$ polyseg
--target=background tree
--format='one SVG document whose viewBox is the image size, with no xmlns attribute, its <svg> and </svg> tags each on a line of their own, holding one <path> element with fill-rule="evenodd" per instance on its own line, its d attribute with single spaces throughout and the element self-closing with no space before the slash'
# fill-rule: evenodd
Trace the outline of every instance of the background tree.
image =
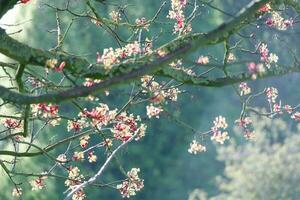
<svg viewBox="0 0 300 200">
<path fill-rule="evenodd" d="M 259 117 L 253 117 L 254 123 L 258 134 L 255 141 L 244 144 L 237 144 L 237 141 L 232 140 L 228 146 L 218 150 L 219 159 L 225 162 L 225 177 L 218 177 L 218 182 L 220 194 L 209 199 L 269 199 L 297 199 L 299 195 L 299 188 L 294 186 L 299 183 L 299 152 L 298 148 L 299 144 L 299 139 L 298 135 L 299 129 L 295 132 L 291 131 L 292 128 L 290 124 L 281 119 L 270 120 L 262 119 Z M 201 191 L 197 190 L 194 194 L 200 194 L 191 196 L 191 199 L 195 199 L 198 197 L 203 200 L 207 199 L 204 195 L 200 196 Z M 236 134 L 240 135 L 240 130 L 236 130 Z"/>
</svg>

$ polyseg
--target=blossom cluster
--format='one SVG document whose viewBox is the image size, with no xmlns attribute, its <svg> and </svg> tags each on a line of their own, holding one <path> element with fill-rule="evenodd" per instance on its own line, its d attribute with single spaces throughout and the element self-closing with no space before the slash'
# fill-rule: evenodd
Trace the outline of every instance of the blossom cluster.
<svg viewBox="0 0 300 200">
<path fill-rule="evenodd" d="M 21 3 L 24 4 L 28 3 L 30 0 L 21 0 Z"/>
<path fill-rule="evenodd" d="M 85 135 L 85 136 L 80 137 L 80 144 L 81 148 L 87 148 L 89 142 L 90 136 L 89 135 Z"/>
<path fill-rule="evenodd" d="M 51 69 L 53 69 L 57 72 L 62 72 L 62 71 L 66 65 L 66 63 L 67 62 L 63 61 L 59 63 L 60 62 L 56 59 L 48 59 L 46 62 L 46 66 L 50 68 Z M 48 74 L 48 69 L 47 72 Z"/>
<path fill-rule="evenodd" d="M 47 176 L 40 176 L 42 177 L 38 177 L 37 179 L 30 181 L 30 184 L 32 188 L 32 191 L 39 190 L 43 189 L 45 186 L 45 179 L 47 179 Z"/>
<path fill-rule="evenodd" d="M 97 63 L 101 63 L 104 65 L 104 69 L 108 71 L 112 69 L 113 65 L 116 64 L 120 63 L 121 60 L 124 59 L 128 58 L 132 56 L 136 56 L 140 54 L 145 53 L 146 51 L 145 49 L 147 48 L 147 50 L 148 52 L 149 51 L 149 47 L 148 43 L 149 41 L 146 42 L 145 47 L 146 48 L 143 49 L 141 44 L 137 41 L 135 41 L 135 42 L 127 44 L 125 47 L 115 49 L 111 48 L 107 48 L 103 50 L 103 54 L 101 55 L 98 51 L 97 56 Z"/>
<path fill-rule="evenodd" d="M 109 14 L 112 20 L 116 23 L 117 23 L 122 20 L 121 17 L 121 13 L 118 11 L 114 11 L 114 10 L 109 13 Z"/>
<path fill-rule="evenodd" d="M 267 3 L 258 10 L 259 12 L 263 14 L 265 13 L 269 13 L 271 16 L 267 18 L 267 19 L 265 23 L 270 27 L 277 28 L 275 29 L 282 30 L 286 30 L 293 25 L 293 20 L 292 18 L 288 19 L 284 19 L 281 15 L 280 12 L 273 10 L 270 3 Z"/>
<path fill-rule="evenodd" d="M 293 19 L 289 18 L 291 19 L 285 19 L 281 16 L 279 12 L 276 11 L 272 11 L 271 13 L 271 17 L 270 17 L 266 20 L 266 24 L 270 27 L 273 27 L 279 30 L 286 30 L 293 25 Z"/>
<path fill-rule="evenodd" d="M 134 116 L 133 114 L 129 114 L 125 112 L 122 112 L 118 114 L 117 109 L 110 110 L 107 104 L 100 103 L 97 107 L 90 109 L 92 110 L 85 109 L 78 114 L 78 119 L 70 120 L 68 122 L 68 131 L 72 131 L 72 130 L 77 132 L 81 130 L 86 127 L 96 127 L 100 129 L 104 126 L 111 126 L 110 130 L 113 134 L 114 138 L 120 140 L 124 142 L 126 141 L 134 135 L 136 135 L 137 140 L 145 135 L 146 125 L 140 123 L 141 120 L 139 116 Z M 85 136 L 80 139 L 80 143 L 81 147 L 86 148 L 89 140 L 89 136 Z"/>
<path fill-rule="evenodd" d="M 239 86 L 240 90 L 240 96 L 243 96 L 247 95 L 251 93 L 251 89 L 246 82 L 241 82 Z"/>
<path fill-rule="evenodd" d="M 158 104 L 162 103 L 166 100 L 175 101 L 177 101 L 178 97 L 178 94 L 182 93 L 181 92 L 177 87 L 172 87 L 166 88 L 165 85 L 163 85 L 154 80 L 153 76 L 146 75 L 141 78 L 141 84 L 144 93 L 149 93 L 151 96 L 150 101 L 156 104 Z"/>
<path fill-rule="evenodd" d="M 146 75 L 141 78 L 141 85 L 143 89 L 143 93 L 148 93 L 150 96 L 149 100 L 151 101 L 150 105 L 147 105 L 146 108 L 148 118 L 154 118 L 152 117 L 159 118 L 159 113 L 163 112 L 163 109 L 161 105 L 158 105 L 163 103 L 167 100 L 172 101 L 177 101 L 178 97 L 178 94 L 182 93 L 181 92 L 177 87 L 166 87 L 166 85 L 165 84 L 161 84 L 156 81 L 155 81 L 153 76 Z"/>
<path fill-rule="evenodd" d="M 140 27 L 142 27 L 146 30 L 149 31 L 150 22 L 149 24 L 147 20 L 145 19 L 147 18 L 142 17 L 143 18 L 137 18 L 135 21 L 136 25 Z"/>
<path fill-rule="evenodd" d="M 15 197 L 19 198 L 20 197 L 22 196 L 22 188 L 16 187 L 15 187 L 12 192 L 12 196 Z"/>
<path fill-rule="evenodd" d="M 146 131 L 147 126 L 141 122 L 141 118 L 139 116 L 135 116 L 126 112 L 120 112 L 116 109 L 112 110 L 109 108 L 107 104 L 100 103 L 95 107 L 90 109 L 84 108 L 80 113 L 79 111 L 78 117 L 73 120 L 68 120 L 68 131 L 73 131 L 77 133 L 88 127 L 100 130 L 110 131 L 111 136 L 104 138 L 102 142 L 94 146 L 88 147 L 90 139 L 90 135 L 89 134 L 81 136 L 79 140 L 80 147 L 85 150 L 74 151 L 72 158 L 72 161 L 83 161 L 87 158 L 88 162 L 93 163 L 97 162 L 98 158 L 93 149 L 100 147 L 104 147 L 108 148 L 113 145 L 113 139 L 119 140 L 125 142 L 133 137 L 138 140 L 144 136 Z M 56 159 L 63 163 L 66 162 L 66 156 L 63 154 Z M 76 168 L 71 168 L 70 174 L 77 172 L 80 169 Z"/>
<path fill-rule="evenodd" d="M 72 166 L 66 167 L 66 168 L 68 172 L 68 176 L 65 182 L 65 185 L 71 190 L 73 189 L 84 181 L 84 176 L 80 173 L 80 169 L 78 167 L 74 166 L 70 165 Z M 81 200 L 86 199 L 86 195 L 83 189 L 81 188 L 80 188 L 73 194 L 72 199 L 73 200 Z M 73 154 L 72 159 L 74 161 L 79 161 L 84 160 L 84 152 L 80 151 L 82 152 L 74 152 L 74 156 Z M 60 154 L 57 158 L 56 160 L 60 163 L 58 164 L 65 164 L 67 161 L 66 155 L 64 154 Z M 98 156 L 94 155 L 94 151 L 90 151 L 88 154 L 89 163 L 90 162 L 96 162 L 97 158 L 97 157 Z"/>
<path fill-rule="evenodd" d="M 276 100 L 278 96 L 278 92 L 277 88 L 272 87 L 268 87 L 265 92 L 267 97 L 267 100 L 271 103 L 275 103 Z"/>
<path fill-rule="evenodd" d="M 211 129 L 212 133 L 211 140 L 213 140 L 221 144 L 222 144 L 227 140 L 229 139 L 228 132 L 224 131 L 224 132 L 221 130 L 225 130 L 228 126 L 228 125 L 225 118 L 221 116 L 217 116 L 213 122 L 214 126 Z"/>
<path fill-rule="evenodd" d="M 4 118 L 0 120 L 0 122 L 6 129 L 7 127 L 7 132 L 8 130 L 10 134 L 17 134 L 14 136 L 14 140 L 17 141 L 21 141 L 23 138 L 24 137 L 19 134 L 22 133 L 24 128 L 23 127 L 23 121 L 22 121 L 18 119 L 8 118 Z"/>
<path fill-rule="evenodd" d="M 147 114 L 148 117 L 150 118 L 154 117 L 159 118 L 159 114 L 164 110 L 160 107 L 153 106 L 153 104 L 149 104 L 151 105 L 146 106 Z"/>
<path fill-rule="evenodd" d="M 67 162 L 67 158 L 65 154 L 61 154 L 55 159 L 61 164 L 63 164 Z"/>
<path fill-rule="evenodd" d="M 270 3 L 268 3 L 264 5 L 260 8 L 259 9 L 258 11 L 262 13 L 266 13 L 271 11 L 272 8 L 271 7 Z"/>
<path fill-rule="evenodd" d="M 147 126 L 144 124 L 137 125 L 139 124 L 137 123 L 141 121 L 141 118 L 138 116 L 136 117 L 132 114 L 129 115 L 125 112 L 123 112 L 117 116 L 114 123 L 113 127 L 111 130 L 115 138 L 124 142 L 136 135 L 135 140 L 139 140 L 141 138 L 145 136 L 145 133 Z"/>
<path fill-rule="evenodd" d="M 1 120 L 1 124 L 5 125 L 3 126 L 9 129 L 14 129 L 22 127 L 20 126 L 22 125 L 20 120 L 9 118 L 5 118 Z"/>
<path fill-rule="evenodd" d="M 68 132 L 73 131 L 77 132 L 81 131 L 85 126 L 86 128 L 88 124 L 85 122 L 87 121 L 82 118 L 79 119 L 69 120 L 68 119 L 67 128 Z"/>
<path fill-rule="evenodd" d="M 247 68 L 248 66 L 248 70 L 251 75 L 251 77 L 254 81 L 256 79 L 258 75 L 261 75 L 265 73 L 266 71 L 266 70 L 263 64 L 262 63 L 258 63 L 258 64 L 254 62 L 249 62 Z"/>
<path fill-rule="evenodd" d="M 171 0 L 171 11 L 170 9 L 167 18 L 168 16 L 168 18 L 176 20 L 176 22 L 174 26 L 173 33 L 176 34 L 176 33 L 185 34 L 191 32 L 192 28 L 190 23 L 186 23 L 185 15 L 184 14 L 184 8 L 185 8 L 187 4 L 187 0 Z"/>
<path fill-rule="evenodd" d="M 100 104 L 96 107 L 89 110 L 85 108 L 82 112 L 81 111 L 78 115 L 79 118 L 84 125 L 85 126 L 90 126 L 88 125 L 96 126 L 100 129 L 103 126 L 109 125 L 107 124 L 116 117 L 117 112 L 116 108 L 115 110 L 110 110 L 107 104 L 102 103 L 98 103 Z M 91 120 L 90 121 L 90 123 L 89 123 L 87 119 Z M 84 121 L 86 121 L 86 124 L 84 124 Z"/>
<path fill-rule="evenodd" d="M 270 69 L 272 65 L 276 65 L 279 59 L 277 55 L 274 53 L 270 53 L 269 49 L 267 44 L 263 43 L 260 43 L 258 47 L 258 52 L 260 56 L 260 59 L 262 63 L 258 63 L 252 62 L 248 63 L 248 70 L 251 75 L 252 75 L 252 79 L 256 79 L 258 75 L 262 75 L 263 74 L 268 70 Z"/>
<path fill-rule="evenodd" d="M 80 173 L 80 169 L 77 167 L 69 166 L 68 169 L 68 178 L 65 182 L 65 185 L 72 188 L 80 183 L 84 180 L 84 176 L 81 174 Z"/>
<path fill-rule="evenodd" d="M 196 154 L 201 152 L 205 152 L 206 151 L 206 147 L 202 145 L 195 140 L 193 140 L 191 144 L 190 142 L 190 149 L 189 147 L 188 152 L 192 154 Z"/>
<path fill-rule="evenodd" d="M 66 183 L 64 184 L 72 190 L 73 189 L 84 180 L 84 176 L 81 174 L 80 173 L 80 169 L 77 167 L 70 166 L 69 168 L 68 166 L 68 179 L 64 182 Z M 74 193 L 72 197 L 72 200 L 82 200 L 86 198 L 86 196 L 83 190 L 84 189 L 80 189 Z"/>
<path fill-rule="evenodd" d="M 297 121 L 300 121 L 300 113 L 295 111 L 295 108 L 287 104 L 285 105 L 281 105 L 281 101 L 276 101 L 278 97 L 278 92 L 277 88 L 271 87 L 269 87 L 265 89 L 265 93 L 268 101 L 270 104 L 271 109 L 271 113 L 274 115 L 278 114 L 282 114 L 285 112 L 291 115 L 291 118 Z"/>
<path fill-rule="evenodd" d="M 212 134 L 210 138 L 212 141 L 216 141 L 217 143 L 224 144 L 224 142 L 230 138 L 227 131 L 223 131 L 228 127 L 228 125 L 225 118 L 221 116 L 217 116 L 213 122 L 213 125 L 210 130 L 204 133 L 200 133 L 204 135 L 208 134 Z M 191 144 L 190 142 L 190 147 L 188 150 L 188 152 L 192 154 L 196 154 L 201 152 L 205 152 L 206 151 L 206 147 L 201 144 L 196 140 L 193 140 Z"/>
<path fill-rule="evenodd" d="M 254 139 L 255 135 L 255 133 L 253 129 L 252 122 L 251 118 L 246 116 L 242 116 L 241 118 L 236 120 L 235 122 L 238 126 L 239 127 L 243 130 L 244 136 L 245 138 L 251 140 L 249 139 Z"/>
<path fill-rule="evenodd" d="M 293 119 L 297 121 L 300 121 L 300 112 L 296 112 L 292 114 L 291 117 Z"/>
<path fill-rule="evenodd" d="M 209 57 L 208 56 L 204 56 L 202 55 L 198 57 L 197 62 L 199 64 L 205 65 L 209 63 Z"/>
<path fill-rule="evenodd" d="M 132 168 L 131 170 L 127 172 L 128 179 L 122 182 L 122 184 L 117 185 L 117 188 L 120 192 L 123 198 L 129 198 L 132 196 L 136 195 L 136 192 L 141 190 L 144 186 L 144 180 L 139 178 L 138 172 L 139 174 L 140 170 L 139 168 Z"/>
<path fill-rule="evenodd" d="M 58 113 L 59 109 L 60 108 L 56 105 L 50 104 L 41 103 L 37 104 L 33 104 L 31 105 L 33 116 L 38 117 L 40 117 L 49 121 L 47 122 L 53 126 L 59 125 L 61 120 Z"/>
<path fill-rule="evenodd" d="M 265 62 L 267 68 L 270 69 L 272 63 L 276 64 L 278 61 L 278 57 L 277 55 L 273 53 L 269 53 L 269 50 L 267 44 L 263 43 L 259 46 L 259 52 L 261 57 L 261 61 Z"/>
</svg>

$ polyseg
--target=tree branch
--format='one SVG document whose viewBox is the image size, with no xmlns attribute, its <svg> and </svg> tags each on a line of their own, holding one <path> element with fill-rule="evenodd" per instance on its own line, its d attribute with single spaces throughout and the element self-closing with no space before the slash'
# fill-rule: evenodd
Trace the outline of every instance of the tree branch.
<svg viewBox="0 0 300 200">
<path fill-rule="evenodd" d="M 93 67 L 98 70 L 97 73 L 93 73 L 93 76 L 104 77 L 113 77 L 91 87 L 77 87 L 64 91 L 55 93 L 45 94 L 37 96 L 25 95 L 11 91 L 4 87 L 0 87 L 0 97 L 5 101 L 20 104 L 29 104 L 43 102 L 58 102 L 78 97 L 83 97 L 111 87 L 137 78 L 143 75 L 154 73 L 162 68 L 166 64 L 179 57 L 183 57 L 192 52 L 202 47 L 209 45 L 213 45 L 223 41 L 237 31 L 254 19 L 259 8 L 271 0 L 263 0 L 259 1 L 253 1 L 250 3 L 236 15 L 236 17 L 227 23 L 224 23 L 217 28 L 205 34 L 196 34 L 190 35 L 176 39 L 158 49 L 167 53 L 168 54 L 160 59 L 155 53 L 149 56 L 145 56 L 140 59 L 126 62 L 116 66 L 112 70 L 109 74 L 102 69 L 101 65 L 94 65 Z M 4 30 L 0 28 L 0 52 L 22 63 L 44 66 L 49 59 L 57 59 L 67 62 L 66 69 L 81 75 L 89 64 L 85 59 L 77 58 L 38 49 L 32 48 L 13 39 L 5 34 Z M 280 0 L 273 0 L 274 3 Z"/>
<path fill-rule="evenodd" d="M 166 77 L 169 77 L 177 81 L 182 83 L 187 84 L 198 86 L 211 87 L 221 87 L 233 84 L 242 82 L 243 81 L 252 80 L 252 74 L 248 73 L 242 73 L 235 75 L 230 75 L 225 77 L 215 78 L 200 77 L 188 75 L 183 71 L 172 68 L 165 68 L 155 74 Z M 291 73 L 299 73 L 300 71 L 300 66 L 294 66 L 290 67 L 285 67 L 277 68 L 273 71 L 269 71 L 263 74 L 258 75 L 256 78 L 261 79 L 269 77 L 273 77 L 285 75 Z"/>
<path fill-rule="evenodd" d="M 105 162 L 96 174 L 88 180 L 76 186 L 69 192 L 64 200 L 68 200 L 71 199 L 73 194 L 77 191 L 81 189 L 82 189 L 88 185 L 93 183 L 101 176 L 103 172 L 106 168 L 112 159 L 113 159 L 117 152 L 127 144 L 132 141 L 135 136 L 134 134 L 130 139 L 118 146 L 110 155 L 106 160 Z"/>
</svg>

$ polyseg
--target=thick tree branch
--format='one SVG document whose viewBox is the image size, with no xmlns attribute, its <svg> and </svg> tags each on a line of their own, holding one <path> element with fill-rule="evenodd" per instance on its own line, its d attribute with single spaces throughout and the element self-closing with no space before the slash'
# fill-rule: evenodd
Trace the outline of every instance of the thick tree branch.
<svg viewBox="0 0 300 200">
<path fill-rule="evenodd" d="M 215 87 L 221 87 L 233 84 L 242 82 L 243 81 L 252 80 L 252 74 L 246 73 L 242 73 L 235 75 L 225 76 L 227 77 L 213 78 L 202 77 L 192 76 L 187 74 L 183 71 L 171 68 L 165 68 L 155 74 L 162 76 L 166 76 L 185 84 L 196 85 L 194 86 Z M 291 73 L 300 73 L 300 66 L 294 66 L 290 67 L 284 67 L 278 68 L 273 71 L 269 71 L 263 74 L 257 76 L 258 79 L 264 79 L 262 78 L 281 76 Z"/>
<path fill-rule="evenodd" d="M 149 56 L 145 56 L 138 60 L 132 62 L 122 63 L 114 67 L 108 75 L 101 67 L 99 71 L 100 65 L 91 66 L 96 69 L 97 73 L 93 72 L 93 76 L 104 77 L 113 77 L 91 87 L 78 87 L 61 92 L 36 96 L 25 95 L 11 91 L 3 87 L 0 87 L 0 95 L 3 100 L 19 104 L 27 104 L 43 102 L 58 102 L 78 97 L 86 96 L 111 87 L 134 79 L 146 74 L 151 74 L 161 69 L 167 63 L 177 58 L 182 57 L 204 46 L 216 44 L 223 41 L 231 35 L 253 20 L 256 16 L 257 11 L 261 6 L 270 1 L 271 0 L 263 0 L 259 1 L 253 1 L 238 13 L 235 18 L 228 22 L 221 25 L 217 28 L 205 34 L 198 34 L 190 35 L 176 39 L 158 49 L 167 53 L 166 57 L 160 58 L 155 54 Z M 22 63 L 38 65 L 44 66 L 49 59 L 56 59 L 66 61 L 67 63 L 66 69 L 74 73 L 82 73 L 83 71 L 87 71 L 86 68 L 89 64 L 86 60 L 55 53 L 38 49 L 35 49 L 21 43 L 11 38 L 5 34 L 4 30 L 0 30 L 0 52 Z M 277 2 L 279 0 L 273 0 L 273 2 Z"/>
<path fill-rule="evenodd" d="M 136 78 L 148 73 L 153 73 L 152 71 L 157 68 L 161 67 L 168 62 L 170 58 L 178 56 L 189 48 L 189 46 L 184 46 L 177 50 L 172 52 L 164 57 L 154 61 L 149 64 L 143 65 L 142 68 L 132 71 L 132 72 L 116 76 L 106 80 L 98 84 L 96 84 L 90 87 L 86 87 L 82 86 L 71 89 L 64 91 L 55 93 L 51 93 L 42 95 L 34 96 L 23 94 L 18 93 L 10 90 L 0 85 L 0 95 L 3 100 L 21 105 L 24 104 L 28 104 L 44 102 L 59 102 L 70 99 L 78 97 L 82 97 L 90 95 L 102 90 L 113 87 L 114 86 Z"/>
<path fill-rule="evenodd" d="M 0 28 L 0 53 L 1 53 L 19 62 L 19 63 L 26 64 L 36 65 L 40 66 L 45 67 L 47 62 L 49 62 L 49 60 L 57 59 L 59 61 L 65 61 L 67 64 L 68 70 L 71 72 L 75 72 L 75 69 L 79 70 L 83 68 L 85 68 L 89 66 L 89 64 L 86 60 L 78 58 L 74 56 L 69 56 L 62 54 L 55 53 L 53 52 L 40 49 L 33 48 L 14 39 L 9 36 L 5 33 L 5 30 Z"/>
</svg>

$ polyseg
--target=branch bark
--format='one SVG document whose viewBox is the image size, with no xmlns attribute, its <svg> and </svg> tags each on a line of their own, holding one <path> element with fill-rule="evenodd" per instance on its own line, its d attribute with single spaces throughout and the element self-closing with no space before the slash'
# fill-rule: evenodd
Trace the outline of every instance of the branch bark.
<svg viewBox="0 0 300 200">
<path fill-rule="evenodd" d="M 178 70 L 170 68 L 165 68 L 155 74 L 166 77 L 169 77 L 179 82 L 186 84 L 198 86 L 211 87 L 221 87 L 245 81 L 252 80 L 252 74 L 244 72 L 244 73 L 216 78 L 202 77 L 192 76 L 187 74 L 183 71 Z M 291 73 L 300 73 L 300 66 L 293 66 L 289 67 L 279 67 L 272 71 L 268 71 L 265 73 L 259 75 L 258 73 L 257 78 L 257 79 L 261 79 L 270 77 L 274 77 L 281 76 Z"/>
<path fill-rule="evenodd" d="M 155 53 L 149 56 L 145 56 L 140 59 L 131 61 L 115 66 L 109 74 L 103 70 L 102 65 L 97 65 L 91 66 L 97 70 L 97 73 L 92 72 L 92 76 L 103 77 L 113 77 L 91 87 L 77 87 L 65 91 L 35 96 L 15 92 L 3 87 L 0 87 L 0 98 L 6 101 L 18 104 L 29 104 L 43 102 L 59 102 L 78 97 L 83 97 L 112 87 L 119 84 L 122 84 L 126 81 L 130 81 L 146 74 L 152 74 L 163 68 L 163 66 L 177 58 L 186 56 L 187 54 L 207 45 L 213 45 L 221 42 L 253 20 L 256 16 L 257 11 L 261 6 L 270 1 L 270 0 L 257 0 L 250 3 L 236 15 L 236 17 L 230 21 L 221 25 L 217 28 L 205 34 L 196 34 L 190 35 L 176 39 L 158 49 L 159 50 L 167 52 L 165 57 L 159 58 Z M 22 63 L 44 66 L 49 59 L 58 59 L 67 63 L 66 70 L 68 70 L 75 76 L 87 71 L 88 61 L 80 58 L 67 56 L 62 54 L 57 54 L 53 52 L 32 48 L 13 39 L 6 34 L 5 31 L 0 29 L 0 52 Z M 276 2 L 280 0 L 274 0 L 271 2 Z"/>
</svg>

